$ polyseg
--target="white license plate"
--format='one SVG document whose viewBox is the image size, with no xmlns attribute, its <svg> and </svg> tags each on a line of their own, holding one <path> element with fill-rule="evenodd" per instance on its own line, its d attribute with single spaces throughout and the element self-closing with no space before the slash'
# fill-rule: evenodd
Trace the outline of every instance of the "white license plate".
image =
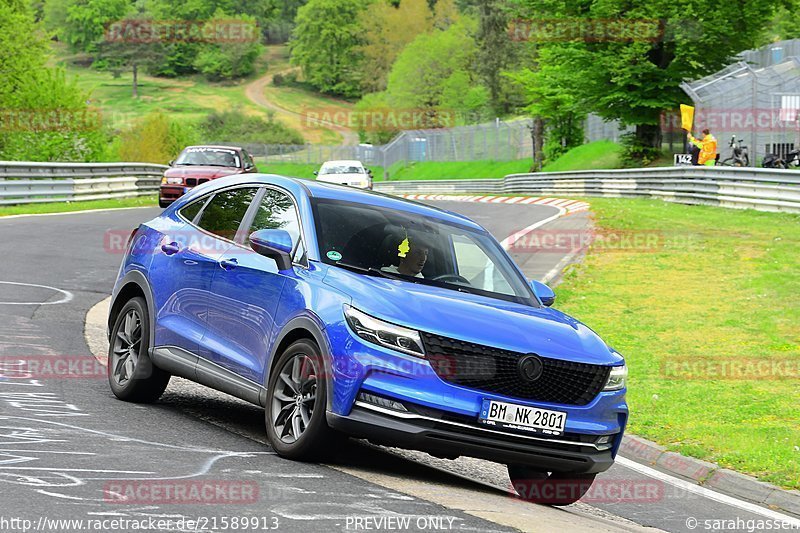
<svg viewBox="0 0 800 533">
<path fill-rule="evenodd" d="M 563 412 L 547 410 L 485 399 L 482 403 L 481 411 L 478 418 L 479 422 L 487 425 L 553 435 L 560 435 L 564 431 L 567 415 Z"/>
</svg>

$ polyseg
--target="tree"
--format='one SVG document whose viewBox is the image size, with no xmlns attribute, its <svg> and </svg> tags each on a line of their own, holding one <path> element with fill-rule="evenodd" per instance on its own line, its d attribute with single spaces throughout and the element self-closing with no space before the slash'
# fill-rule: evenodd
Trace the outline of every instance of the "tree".
<svg viewBox="0 0 800 533">
<path fill-rule="evenodd" d="M 253 73 L 255 69 L 255 62 L 261 53 L 263 48 L 257 40 L 242 39 L 234 42 L 207 43 L 201 50 L 194 61 L 194 67 L 211 81 L 226 80 L 247 76 Z M 219 10 L 206 24 L 212 27 L 217 22 L 222 23 L 228 18 Z M 237 19 L 244 23 L 251 23 L 255 29 L 256 21 L 255 16 L 239 15 Z"/>
<path fill-rule="evenodd" d="M 431 33 L 418 35 L 401 53 L 393 66 L 388 79 L 387 102 L 391 107 L 401 109 L 419 109 L 427 111 L 432 124 L 451 125 L 452 113 L 459 114 L 462 122 L 480 107 L 481 89 L 471 90 L 481 84 L 471 69 L 477 53 L 477 47 L 472 33 L 474 24 L 468 21 L 462 21 L 444 30 L 437 30 Z M 456 92 L 464 92 L 464 98 L 453 97 Z"/>
<path fill-rule="evenodd" d="M 660 148 L 661 140 L 659 123 L 662 111 L 674 109 L 687 98 L 679 86 L 682 81 L 707 75 L 726 65 L 736 53 L 754 46 L 771 20 L 771 14 L 782 2 L 741 1 L 734 8 L 718 9 L 708 4 L 684 0 L 609 0 L 601 2 L 589 0 L 513 0 L 517 5 L 517 16 L 533 21 L 547 20 L 563 33 L 530 36 L 536 41 L 541 68 L 561 65 L 565 67 L 551 71 L 550 81 L 561 91 L 571 94 L 581 106 L 609 120 L 618 119 L 624 124 L 635 126 L 637 143 L 654 148 Z M 575 26 L 585 29 L 588 33 L 569 33 Z"/>
<path fill-rule="evenodd" d="M 478 44 L 478 55 L 476 65 L 476 69 L 489 91 L 492 108 L 497 116 L 502 116 L 508 113 L 520 104 L 519 94 L 504 73 L 517 67 L 519 63 L 519 48 L 511 39 L 509 32 L 510 13 L 504 0 L 481 0 L 476 3 L 479 23 L 476 39 Z"/>
<path fill-rule="evenodd" d="M 70 0 L 66 4 L 66 16 L 62 36 L 74 51 L 94 52 L 97 45 L 104 37 L 107 26 L 113 22 L 121 20 L 130 12 L 131 4 L 128 0 Z"/>
<path fill-rule="evenodd" d="M 427 0 L 402 0 L 397 6 L 386 0 L 376 0 L 361 15 L 360 25 L 364 28 L 363 37 L 364 42 L 358 50 L 363 58 L 360 68 L 362 90 L 366 93 L 382 91 L 386 89 L 388 74 L 395 60 L 404 47 L 420 33 L 427 33 L 433 29 L 433 14 L 428 5 Z"/>
<path fill-rule="evenodd" d="M 105 141 L 98 114 L 87 106 L 88 95 L 67 79 L 62 71 L 46 68 L 47 41 L 43 29 L 35 22 L 27 2 L 15 0 L 0 0 L 0 49 L 4 50 L 0 58 L 0 110 L 0 158 L 8 160 L 57 161 L 82 161 L 94 159 L 100 152 Z"/>
<path fill-rule="evenodd" d="M 361 59 L 360 48 L 364 41 L 360 15 L 368 7 L 370 0 L 311 0 L 298 10 L 295 27 L 290 45 L 292 63 L 301 67 L 306 81 L 321 92 L 351 97 L 360 96 L 361 86 L 357 66 Z"/>
</svg>

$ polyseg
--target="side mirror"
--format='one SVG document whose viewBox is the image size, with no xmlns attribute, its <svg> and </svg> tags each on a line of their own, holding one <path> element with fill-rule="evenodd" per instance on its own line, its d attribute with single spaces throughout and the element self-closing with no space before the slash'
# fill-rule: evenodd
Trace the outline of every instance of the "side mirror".
<svg viewBox="0 0 800 533">
<path fill-rule="evenodd" d="M 319 172 L 318 174 L 318 171 L 314 171 L 313 174 L 314 176 L 318 176 Z"/>
<path fill-rule="evenodd" d="M 170 167 L 173 166 L 174 166 L 174 160 L 170 160 L 168 164 Z"/>
<path fill-rule="evenodd" d="M 277 229 L 263 229 L 252 233 L 249 238 L 250 245 L 253 250 L 259 254 L 275 260 L 280 271 L 291 269 L 292 265 L 291 253 L 293 249 L 293 245 L 291 237 L 285 230 Z"/>
<path fill-rule="evenodd" d="M 536 295 L 544 306 L 548 307 L 552 306 L 555 301 L 556 296 L 553 290 L 545 284 L 535 280 L 530 280 L 531 287 Z"/>
</svg>

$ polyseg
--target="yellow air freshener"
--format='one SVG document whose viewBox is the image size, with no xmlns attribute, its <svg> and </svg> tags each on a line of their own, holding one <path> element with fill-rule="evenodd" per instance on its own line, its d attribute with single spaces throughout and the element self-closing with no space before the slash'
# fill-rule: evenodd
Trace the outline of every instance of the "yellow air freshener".
<svg viewBox="0 0 800 533">
<path fill-rule="evenodd" d="M 409 239 L 406 237 L 400 244 L 398 247 L 398 252 L 399 250 L 398 256 L 402 258 L 405 258 L 410 250 L 410 246 Z"/>
</svg>

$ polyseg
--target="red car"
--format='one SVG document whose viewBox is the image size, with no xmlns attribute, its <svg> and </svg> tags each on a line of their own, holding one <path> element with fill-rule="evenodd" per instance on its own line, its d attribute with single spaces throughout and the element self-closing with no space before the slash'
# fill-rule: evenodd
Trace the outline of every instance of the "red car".
<svg viewBox="0 0 800 533">
<path fill-rule="evenodd" d="M 166 171 L 161 181 L 159 199 L 159 206 L 165 208 L 195 186 L 217 178 L 237 174 L 257 172 L 252 156 L 244 149 L 240 147 L 222 146 L 191 146 L 185 148 L 176 160 L 170 162 L 170 168 Z"/>
</svg>

